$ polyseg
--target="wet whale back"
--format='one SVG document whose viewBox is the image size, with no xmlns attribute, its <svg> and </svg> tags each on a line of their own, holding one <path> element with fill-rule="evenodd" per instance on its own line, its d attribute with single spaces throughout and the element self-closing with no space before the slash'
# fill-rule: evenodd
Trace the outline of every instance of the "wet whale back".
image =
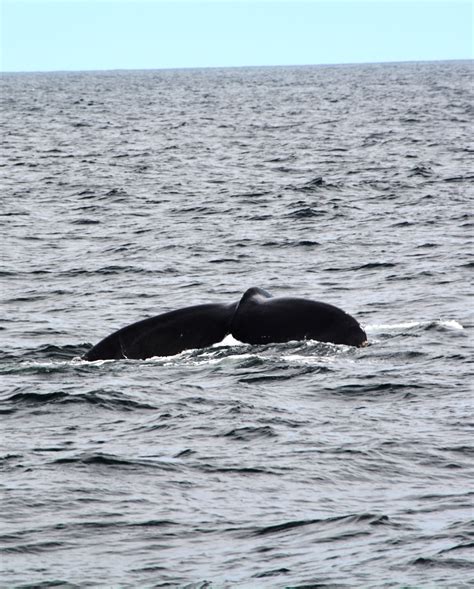
<svg viewBox="0 0 474 589">
<path fill-rule="evenodd" d="M 233 336 L 244 343 L 257 344 L 285 342 L 295 340 L 313 339 L 317 341 L 360 346 L 367 340 L 366 335 L 356 320 L 342 310 L 330 304 L 300 298 L 284 297 L 272 297 L 266 291 L 256 288 L 251 288 L 243 295 L 233 319 L 231 330 Z"/>
<path fill-rule="evenodd" d="M 122 358 L 137 359 L 143 359 L 155 356 L 168 356 L 177 354 L 186 349 L 190 349 L 207 347 L 222 340 L 229 332 L 231 321 L 238 303 L 232 304 L 207 304 L 188 307 L 166 313 L 134 323 L 115 332 L 101 341 L 85 354 L 84 359 L 92 361 L 102 359 L 118 359 Z"/>
</svg>

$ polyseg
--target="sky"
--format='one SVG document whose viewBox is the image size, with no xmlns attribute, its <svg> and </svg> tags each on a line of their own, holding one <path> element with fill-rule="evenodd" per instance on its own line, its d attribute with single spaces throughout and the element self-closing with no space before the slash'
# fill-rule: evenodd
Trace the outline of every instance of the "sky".
<svg viewBox="0 0 474 589">
<path fill-rule="evenodd" d="M 292 65 L 466 59 L 473 59 L 473 3 L 469 0 L 152 0 L 0 0 L 0 70 L 5 72 L 22 71 L 141 69 L 275 65 Z"/>
</svg>

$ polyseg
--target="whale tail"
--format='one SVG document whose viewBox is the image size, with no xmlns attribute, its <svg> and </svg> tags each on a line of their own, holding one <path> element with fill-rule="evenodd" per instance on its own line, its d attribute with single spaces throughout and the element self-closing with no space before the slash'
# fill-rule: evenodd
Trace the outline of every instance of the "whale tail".
<svg viewBox="0 0 474 589">
<path fill-rule="evenodd" d="M 242 343 L 257 344 L 276 343 L 308 339 L 360 347 L 366 344 L 367 336 L 355 319 L 337 307 L 325 303 L 298 298 L 282 297 L 273 297 L 263 289 L 254 287 L 247 290 L 238 302 L 230 304 L 206 304 L 188 307 L 137 322 L 121 329 L 102 340 L 84 355 L 83 359 L 91 361 L 110 359 L 143 359 L 155 356 L 169 356 L 177 354 L 185 350 L 208 347 L 223 340 L 229 333 Z"/>
</svg>

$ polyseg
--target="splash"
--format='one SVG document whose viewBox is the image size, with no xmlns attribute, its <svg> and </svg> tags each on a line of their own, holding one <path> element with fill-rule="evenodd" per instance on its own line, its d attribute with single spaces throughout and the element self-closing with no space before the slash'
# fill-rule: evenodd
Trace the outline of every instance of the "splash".
<svg viewBox="0 0 474 589">
<path fill-rule="evenodd" d="M 410 329 L 416 327 L 428 327 L 433 326 L 456 330 L 462 330 L 464 329 L 463 325 L 456 320 L 438 320 L 436 321 L 408 321 L 399 323 L 387 324 L 373 324 L 364 326 L 364 328 L 367 333 L 376 333 L 382 331 L 394 331 L 406 329 Z"/>
</svg>

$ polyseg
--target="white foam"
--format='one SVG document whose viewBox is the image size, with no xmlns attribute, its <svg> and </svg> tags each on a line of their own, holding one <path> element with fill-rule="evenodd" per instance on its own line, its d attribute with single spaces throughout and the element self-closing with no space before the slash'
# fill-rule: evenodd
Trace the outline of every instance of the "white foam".
<svg viewBox="0 0 474 589">
<path fill-rule="evenodd" d="M 292 354 L 288 355 L 282 356 L 282 360 L 291 363 L 313 366 L 317 365 L 326 360 L 327 359 L 319 357 L 311 356 L 305 356 L 297 354 Z"/>
<path fill-rule="evenodd" d="M 236 339 L 230 334 L 228 334 L 222 341 L 215 344 L 214 343 L 212 347 L 223 347 L 227 346 L 246 345 Z"/>
<path fill-rule="evenodd" d="M 457 330 L 463 330 L 464 328 L 462 324 L 455 320 L 451 320 L 441 321 L 442 320 L 435 322 L 441 326 Z"/>
<path fill-rule="evenodd" d="M 433 323 L 441 327 L 458 330 L 463 330 L 464 328 L 457 320 L 439 320 L 434 322 L 427 321 L 423 322 L 415 321 L 409 321 L 400 323 L 386 324 L 373 324 L 364 326 L 365 331 L 368 333 L 391 330 L 407 329 L 419 326 L 427 326 Z"/>
</svg>

